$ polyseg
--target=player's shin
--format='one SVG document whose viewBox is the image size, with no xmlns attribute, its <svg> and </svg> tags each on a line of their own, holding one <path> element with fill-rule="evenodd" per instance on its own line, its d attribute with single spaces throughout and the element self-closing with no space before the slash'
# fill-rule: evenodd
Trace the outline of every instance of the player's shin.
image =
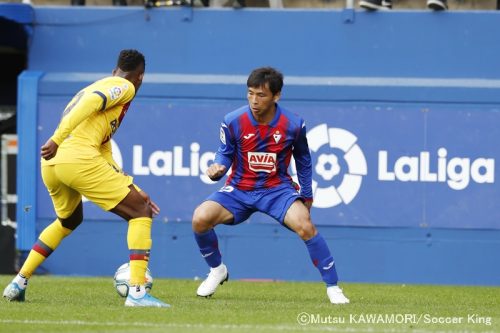
<svg viewBox="0 0 500 333">
<path fill-rule="evenodd" d="M 324 282 L 329 286 L 337 285 L 338 279 L 334 261 L 327 244 L 323 237 L 319 233 L 311 239 L 305 241 L 311 259 L 313 263 L 316 267 L 320 273 Z"/>
<path fill-rule="evenodd" d="M 33 273 L 54 250 L 58 247 L 62 240 L 72 232 L 70 229 L 63 227 L 58 218 L 55 221 L 44 229 L 40 235 L 38 240 L 34 245 L 22 267 L 20 270 L 20 274 L 27 279 L 29 279 Z"/>
<path fill-rule="evenodd" d="M 144 286 L 146 280 L 145 275 L 148 264 L 152 242 L 151 237 L 151 231 L 152 219 L 145 217 L 130 219 L 128 229 L 127 240 L 130 253 L 130 279 L 129 283 L 131 287 L 130 293 L 133 293 L 135 298 L 144 296 L 146 289 L 140 286 Z"/>
<path fill-rule="evenodd" d="M 221 254 L 219 250 L 218 243 L 218 239 L 214 229 L 212 229 L 204 233 L 194 233 L 195 239 L 199 247 L 201 254 L 209 266 L 213 268 L 220 266 L 222 262 Z"/>
</svg>

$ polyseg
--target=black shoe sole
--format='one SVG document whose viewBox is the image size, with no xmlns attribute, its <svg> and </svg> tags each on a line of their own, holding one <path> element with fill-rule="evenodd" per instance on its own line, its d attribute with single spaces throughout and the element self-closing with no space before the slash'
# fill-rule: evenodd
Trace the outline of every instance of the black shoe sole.
<svg viewBox="0 0 500 333">
<path fill-rule="evenodd" d="M 436 11 L 443 11 L 448 9 L 447 3 L 445 2 L 441 3 L 443 4 L 434 3 L 430 3 L 426 6 L 430 9 Z"/>
</svg>

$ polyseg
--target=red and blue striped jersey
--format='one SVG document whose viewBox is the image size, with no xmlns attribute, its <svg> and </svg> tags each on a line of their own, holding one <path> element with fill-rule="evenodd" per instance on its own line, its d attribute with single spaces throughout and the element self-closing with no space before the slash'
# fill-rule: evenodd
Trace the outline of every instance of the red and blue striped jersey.
<svg viewBox="0 0 500 333">
<path fill-rule="evenodd" d="M 288 168 L 292 157 L 294 158 L 299 182 L 301 187 L 301 196 L 312 200 L 312 176 L 311 157 L 306 136 L 306 129 L 304 120 L 297 115 L 277 105 L 274 119 L 267 125 L 258 124 L 254 118 L 248 105 L 236 110 L 226 115 L 220 129 L 220 145 L 216 154 L 214 162 L 226 166 L 227 171 L 232 166 L 231 173 L 225 184 L 230 185 L 242 190 L 255 190 L 269 188 L 284 184 L 292 184 L 292 179 L 288 172 Z"/>
</svg>

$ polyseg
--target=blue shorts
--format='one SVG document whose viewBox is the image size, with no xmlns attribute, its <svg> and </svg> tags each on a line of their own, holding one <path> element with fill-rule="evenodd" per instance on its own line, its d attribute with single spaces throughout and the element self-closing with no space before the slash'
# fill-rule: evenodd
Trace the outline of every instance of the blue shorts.
<svg viewBox="0 0 500 333">
<path fill-rule="evenodd" d="M 272 217 L 283 225 L 286 212 L 295 200 L 305 200 L 292 185 L 285 184 L 273 188 L 250 191 L 243 191 L 231 186 L 224 186 L 217 192 L 212 193 L 206 200 L 215 201 L 231 212 L 234 217 L 233 223 L 227 223 L 235 225 L 247 220 L 254 212 L 262 212 Z"/>
</svg>

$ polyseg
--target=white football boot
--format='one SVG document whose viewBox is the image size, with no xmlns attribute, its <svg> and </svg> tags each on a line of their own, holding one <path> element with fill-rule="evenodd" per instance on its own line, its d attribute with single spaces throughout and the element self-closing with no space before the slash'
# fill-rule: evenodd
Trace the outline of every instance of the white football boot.
<svg viewBox="0 0 500 333">
<path fill-rule="evenodd" d="M 218 267 L 210 268 L 210 272 L 207 277 L 200 285 L 197 290 L 197 295 L 201 297 L 209 297 L 214 294 L 218 286 L 221 285 L 228 280 L 229 276 L 226 266 L 222 263 Z"/>
<path fill-rule="evenodd" d="M 5 288 L 3 293 L 3 297 L 9 301 L 25 302 L 25 289 L 20 288 L 20 287 L 17 283 L 13 281 Z"/>
<path fill-rule="evenodd" d="M 340 287 L 336 286 L 329 286 L 331 287 L 327 287 L 327 294 L 331 303 L 334 304 L 346 304 L 350 302 L 348 298 L 344 295 L 342 290 Z"/>
</svg>

